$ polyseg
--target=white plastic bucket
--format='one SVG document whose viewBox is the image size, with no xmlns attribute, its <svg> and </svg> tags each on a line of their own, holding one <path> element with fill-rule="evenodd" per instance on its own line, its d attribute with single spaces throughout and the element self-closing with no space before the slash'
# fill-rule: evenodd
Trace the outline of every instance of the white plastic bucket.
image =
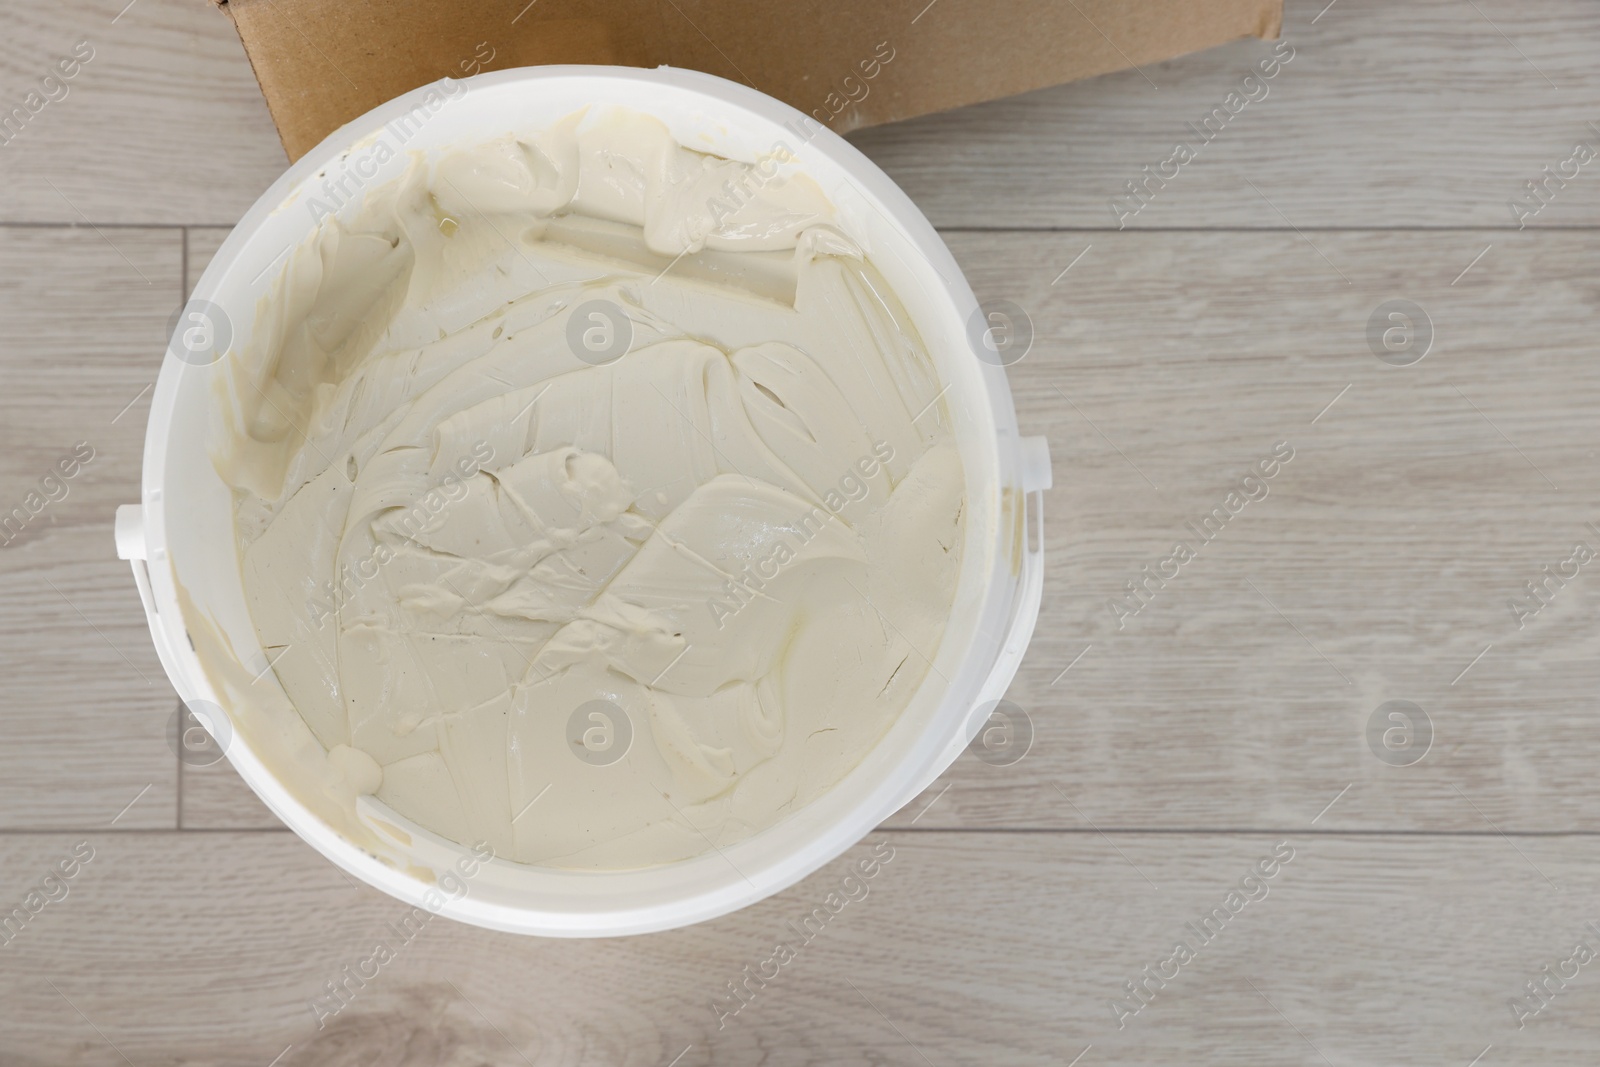
<svg viewBox="0 0 1600 1067">
<path fill-rule="evenodd" d="M 980 312 L 970 287 L 933 227 L 891 180 L 848 143 L 786 105 L 736 83 L 682 70 L 555 66 L 504 71 L 424 87 L 384 104 L 335 132 L 293 166 L 246 213 L 208 266 L 192 295 L 227 312 L 236 349 L 248 339 L 258 301 L 271 290 L 285 252 L 311 234 L 330 174 L 356 194 L 338 208 L 341 215 L 359 205 L 360 193 L 400 176 L 413 152 L 434 153 L 515 131 L 537 131 L 586 106 L 616 104 L 658 117 L 685 146 L 753 163 L 781 142 L 837 206 L 840 226 L 860 242 L 908 310 L 940 372 L 965 471 L 968 498 L 966 546 L 953 611 L 932 667 L 910 705 L 862 763 L 832 790 L 778 824 L 733 845 L 669 866 L 618 872 L 562 871 L 491 859 L 475 871 L 464 894 L 440 893 L 435 879 L 472 852 L 415 825 L 369 796 L 364 813 L 401 830 L 374 852 L 350 842 L 296 797 L 237 731 L 224 748 L 237 771 L 281 820 L 345 871 L 409 904 L 483 927 L 548 936 L 608 936 L 672 928 L 719 916 L 778 892 L 835 858 L 923 790 L 961 753 L 1011 682 L 1036 622 L 1042 585 L 1042 493 L 1051 480 L 1044 439 L 1020 439 L 1004 370 L 976 357 L 968 326 Z M 265 662 L 242 592 L 229 490 L 212 466 L 214 379 L 227 360 L 198 366 L 169 348 L 156 387 L 146 438 L 141 503 L 118 509 L 117 552 L 131 563 L 159 657 L 182 699 L 227 704 L 202 671 L 174 584 L 253 668 Z M 396 150 L 385 164 L 372 163 L 380 137 Z"/>
</svg>

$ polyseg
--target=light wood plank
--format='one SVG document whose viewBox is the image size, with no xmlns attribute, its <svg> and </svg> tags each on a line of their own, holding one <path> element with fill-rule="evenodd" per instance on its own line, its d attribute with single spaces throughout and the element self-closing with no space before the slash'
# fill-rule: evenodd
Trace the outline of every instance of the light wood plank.
<svg viewBox="0 0 1600 1067">
<path fill-rule="evenodd" d="M 176 756 L 164 735 L 176 698 L 157 660 L 128 565 L 115 557 L 112 527 L 115 506 L 138 501 L 145 422 L 169 316 L 177 305 L 181 280 L 181 238 L 177 230 L 0 228 L 0 358 L 5 380 L 0 405 L 0 510 L 24 505 L 61 458 L 85 441 L 94 457 L 69 479 L 54 484 L 57 497 L 0 549 L 0 646 L 6 651 L 0 722 L 0 825 L 7 828 L 104 827 L 146 786 L 150 787 L 116 823 L 119 828 L 173 827 L 176 809 Z"/>
<path fill-rule="evenodd" d="M 896 833 L 886 836 L 894 853 L 808 944 L 788 928 L 825 900 L 870 844 L 776 898 L 721 920 L 670 933 L 603 942 L 528 940 L 434 920 L 404 946 L 388 930 L 408 909 L 370 889 L 354 888 L 305 844 L 286 834 L 96 835 L 94 858 L 8 946 L 0 987 L 0 1054 L 14 1064 L 123 1062 L 175 1065 L 269 1063 L 291 1045 L 282 1066 L 404 1062 L 663 1065 L 746 1064 L 1065 1064 L 1092 1043 L 1083 1064 L 1461 1064 L 1492 1044 L 1494 1064 L 1554 1067 L 1592 1063 L 1600 983 L 1587 969 L 1520 1033 L 1506 1004 L 1545 963 L 1566 958 L 1585 931 L 1600 878 L 1600 843 L 1593 837 L 1521 840 L 1515 849 L 1496 837 L 1349 837 L 1293 832 L 1264 836 Z M 1110 1004 L 1144 968 L 1170 958 L 1176 940 L 1200 941 L 1185 925 L 1207 913 L 1283 840 L 1294 856 L 1120 1032 Z M 79 839 L 68 835 L 0 836 L 0 902 L 15 903 Z M 398 955 L 319 1032 L 310 999 L 387 935 Z M 712 1001 L 782 939 L 798 953 L 720 1032 Z"/>
<path fill-rule="evenodd" d="M 953 787 L 917 825 L 1263 829 L 1303 823 L 1350 785 L 1321 825 L 1365 829 L 1587 829 L 1600 794 L 1592 769 L 1593 695 L 1600 684 L 1600 590 L 1586 568 L 1520 629 L 1507 603 L 1582 540 L 1600 551 L 1600 481 L 1591 459 L 1600 447 L 1600 374 L 1593 362 L 1591 291 L 1600 256 L 1588 234 L 1495 235 L 1493 250 L 1453 287 L 1452 280 L 1490 241 L 1480 233 L 1315 234 L 1316 250 L 1296 234 L 956 234 L 950 241 L 981 295 L 1009 298 L 1031 310 L 1039 342 L 1010 372 L 1024 432 L 1050 436 L 1057 487 L 1047 495 L 1047 574 L 1042 618 L 1012 697 L 1031 712 L 1037 741 L 1023 762 L 1001 769 L 964 757 L 936 788 Z M 1180 540 L 1202 544 L 1190 529 L 1280 440 L 1296 449 L 1259 502 L 1250 504 L 1134 617 L 1120 621 L 1105 605 Z M 1374 308 L 1401 295 L 1428 309 L 1438 338 L 1426 359 L 1405 369 L 1378 361 L 1364 336 Z M 1422 705 L 1437 731 L 1432 751 L 1414 767 L 1387 766 L 1367 746 L 1365 726 L 1379 705 L 1398 698 Z M 1056 285 L 1051 283 L 1092 238 L 1093 249 Z M 1346 286 L 1316 249 L 1352 279 Z"/>
<path fill-rule="evenodd" d="M 231 20 L 212 4 L 191 0 L 55 0 L 41 4 L 8 0 L 0 17 L 8 32 L 0 51 L 0 99 L 7 109 L 20 103 L 80 40 L 87 40 L 94 56 L 67 83 L 67 96 L 44 106 L 0 153 L 0 180 L 5 189 L 0 222 L 233 223 L 287 164 Z"/>
<path fill-rule="evenodd" d="M 186 231 L 186 265 L 185 292 L 191 292 L 223 241 L 231 231 L 231 227 L 188 227 Z"/>
<path fill-rule="evenodd" d="M 1284 227 L 1513 226 L 1506 201 L 1569 156 L 1577 139 L 1599 148 L 1600 69 L 1592 61 L 1600 33 L 1600 9 L 1563 0 L 1387 3 L 1379 0 L 1288 0 L 1283 33 L 1295 56 L 1266 86 L 1268 96 L 1246 106 L 1128 225 L 1147 227 Z M 854 134 L 851 139 L 893 176 L 937 225 L 971 227 L 1113 227 L 1118 224 L 1110 199 L 1171 156 L 1178 140 L 1197 145 L 1186 124 L 1199 124 L 1275 46 L 1269 42 L 1243 41 L 1166 63 Z M 1600 224 L 1600 176 L 1591 163 L 1534 219 L 1535 226 Z"/>
</svg>

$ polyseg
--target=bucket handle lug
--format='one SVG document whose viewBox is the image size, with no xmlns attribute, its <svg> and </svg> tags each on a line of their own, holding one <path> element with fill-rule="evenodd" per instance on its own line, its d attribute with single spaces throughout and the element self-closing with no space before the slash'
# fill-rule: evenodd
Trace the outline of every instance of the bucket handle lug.
<svg viewBox="0 0 1600 1067">
<path fill-rule="evenodd" d="M 1054 484 L 1047 437 L 1042 436 L 1020 438 L 1018 443 L 1020 475 L 1019 480 L 1023 490 L 1025 530 L 1018 592 L 990 685 L 985 687 L 961 734 L 953 740 L 937 774 L 924 783 L 918 794 L 930 787 L 961 754 L 983 726 L 995 702 L 1003 697 L 1012 680 L 1035 630 L 1042 599 L 1044 571 L 1044 492 Z"/>
<path fill-rule="evenodd" d="M 116 511 L 114 527 L 117 556 L 129 561 L 142 606 L 158 657 L 169 679 L 178 678 L 176 658 L 172 654 L 155 600 L 149 573 L 148 552 L 141 505 L 119 505 Z"/>
</svg>

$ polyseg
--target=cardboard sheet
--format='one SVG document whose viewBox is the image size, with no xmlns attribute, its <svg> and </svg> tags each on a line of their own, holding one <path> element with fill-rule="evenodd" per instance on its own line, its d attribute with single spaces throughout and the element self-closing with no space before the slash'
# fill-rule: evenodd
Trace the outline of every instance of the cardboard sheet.
<svg viewBox="0 0 1600 1067">
<path fill-rule="evenodd" d="M 576 63 L 687 67 L 743 82 L 787 102 L 840 132 L 983 101 L 1158 61 L 1246 36 L 1276 37 L 1281 25 L 1281 0 L 910 0 L 891 3 L 832 0 L 480 0 L 469 3 L 426 0 L 222 0 L 221 7 L 232 15 L 289 157 L 295 160 L 337 127 L 396 95 L 445 76 L 463 77 L 489 70 L 535 64 Z"/>
</svg>

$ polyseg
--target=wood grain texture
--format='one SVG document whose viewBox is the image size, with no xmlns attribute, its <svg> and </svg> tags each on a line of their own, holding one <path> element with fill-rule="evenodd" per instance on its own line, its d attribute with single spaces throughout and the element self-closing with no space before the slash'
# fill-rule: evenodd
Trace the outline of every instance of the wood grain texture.
<svg viewBox="0 0 1600 1067">
<path fill-rule="evenodd" d="M 0 953 L 0 1056 L 12 1065 L 145 1063 L 325 1065 L 611 1064 L 651 1067 L 717 1064 L 1064 1064 L 1092 1044 L 1082 1064 L 1167 1065 L 1461 1064 L 1492 1044 L 1495 1064 L 1558 1067 L 1593 1063 L 1600 980 L 1586 969 L 1520 1032 L 1505 1002 L 1588 933 L 1600 877 L 1600 843 L 1593 837 L 1536 839 L 1511 847 L 1493 835 L 1433 839 L 1287 834 L 1282 836 L 892 833 L 874 839 L 777 898 L 691 930 L 600 942 L 519 939 L 432 919 L 406 944 L 389 929 L 408 911 L 390 898 L 350 884 L 300 840 L 285 834 L 100 834 L 87 838 L 95 856 Z M 0 902 L 9 908 L 81 839 L 66 835 L 0 836 Z M 385 937 L 397 956 L 319 1028 L 310 1000 Z M 1206 945 L 1190 929 L 1282 843 L 1294 853 Z M 1179 939 L 1198 952 L 1120 1031 L 1111 1004 L 1143 970 L 1170 958 Z M 782 941 L 797 953 L 720 1031 L 713 1003 Z M 791 927 L 841 889 L 853 894 L 807 943 Z M 846 870 L 883 840 L 894 852 L 872 877 L 845 884 Z"/>
<path fill-rule="evenodd" d="M 1591 829 L 1600 794 L 1593 772 L 1593 696 L 1600 684 L 1600 591 L 1584 569 L 1522 623 L 1508 605 L 1581 542 L 1600 549 L 1600 480 L 1592 460 L 1600 449 L 1600 379 L 1592 361 L 1600 251 L 1588 233 L 1494 234 L 1492 251 L 1456 280 L 1491 240 L 1481 233 L 1315 234 L 1315 248 L 1295 233 L 952 234 L 949 241 L 982 297 L 1012 300 L 1030 310 L 1038 341 L 1010 373 L 1024 432 L 1049 435 L 1057 485 L 1047 496 L 1047 574 L 1042 619 L 1011 697 L 1030 712 L 1037 738 L 1024 761 L 1003 769 L 964 759 L 934 789 L 953 788 L 917 825 L 1271 829 L 1309 818 L 1350 785 L 1323 825 L 1367 829 Z M 1403 296 L 1423 304 L 1434 325 L 1433 351 L 1412 367 L 1387 366 L 1368 348 L 1367 322 L 1379 304 Z M 1415 767 L 1388 766 L 1369 749 L 1365 728 L 1379 705 L 1396 698 L 1417 702 L 1433 721 L 1434 749 Z M 1295 458 L 1207 545 L 1191 530 L 1277 442 L 1289 442 Z M 1198 552 L 1170 581 L 1146 584 L 1148 605 L 1125 619 L 1106 607 L 1183 540 Z M 1059 272 L 1092 241 L 1092 250 L 1063 278 Z"/>
<path fill-rule="evenodd" d="M 197 227 L 185 228 L 186 253 L 185 258 L 185 291 L 191 293 L 222 242 L 231 231 L 231 227 Z"/>
<path fill-rule="evenodd" d="M 231 21 L 212 4 L 188 0 L 50 0 L 38 4 L 8 0 L 0 9 L 6 37 L 0 44 L 0 101 L 6 110 L 20 103 L 79 41 L 87 41 L 94 55 L 66 85 L 66 96 L 46 104 L 0 152 L 0 180 L 6 192 L 0 203 L 0 222 L 233 223 L 284 168 L 286 160 Z"/>
<path fill-rule="evenodd" d="M 128 565 L 115 557 L 112 523 L 116 505 L 137 502 L 146 414 L 168 317 L 177 305 L 182 278 L 179 231 L 75 228 L 0 228 L 0 501 L 0 512 L 22 507 L 26 523 L 0 534 L 0 643 L 4 656 L 0 725 L 0 828 L 101 828 L 148 785 L 149 789 L 115 824 L 120 828 L 173 827 L 176 808 L 176 757 L 164 734 L 176 698 L 155 655 Z M 81 441 L 93 456 L 71 478 L 45 481 Z M 29 516 L 29 497 L 43 508 Z"/>
<path fill-rule="evenodd" d="M 1600 32 L 1600 9 L 1563 0 L 1387 3 L 1374 0 L 1288 0 L 1283 33 L 1295 56 L 1212 139 L 1128 224 L 1143 227 L 1311 227 L 1515 226 L 1506 202 L 1569 156 L 1576 140 L 1599 147 L 1600 71 L 1591 60 Z M 1110 199 L 1173 154 L 1177 142 L 1200 145 L 1187 128 L 1220 106 L 1274 44 L 1243 40 L 1208 52 L 1031 94 L 861 132 L 850 138 L 902 185 L 937 226 L 1114 228 L 1119 224 Z M 1572 227 L 1600 223 L 1600 178 L 1589 165 L 1531 223 Z"/>
</svg>

